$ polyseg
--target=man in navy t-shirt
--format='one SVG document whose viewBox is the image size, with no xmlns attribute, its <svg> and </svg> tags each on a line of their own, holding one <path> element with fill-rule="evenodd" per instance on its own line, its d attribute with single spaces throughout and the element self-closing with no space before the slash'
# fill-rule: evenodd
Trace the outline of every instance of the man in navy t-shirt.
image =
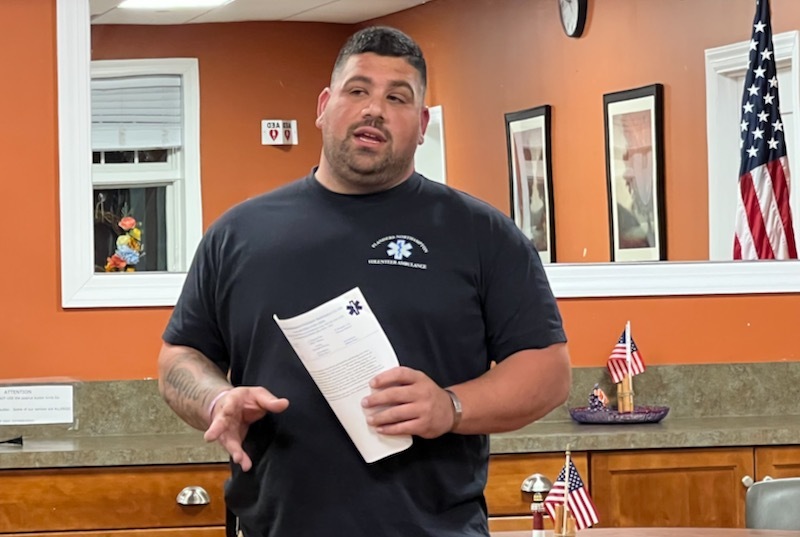
<svg viewBox="0 0 800 537">
<path fill-rule="evenodd" d="M 382 26 L 360 30 L 343 46 L 333 70 L 330 86 L 320 93 L 316 124 L 322 130 L 323 148 L 319 164 L 308 176 L 231 208 L 209 228 L 196 254 L 180 298 L 165 331 L 159 361 L 161 394 L 178 415 L 192 426 L 204 431 L 206 440 L 219 442 L 231 456 L 232 477 L 226 488 L 226 505 L 237 516 L 244 537 L 488 536 L 484 496 L 489 452 L 488 434 L 517 429 L 540 418 L 565 401 L 570 387 L 570 364 L 561 318 L 536 249 L 503 213 L 470 196 L 414 173 L 414 152 L 423 139 L 429 116 L 425 105 L 426 65 L 418 45 L 402 32 Z M 412 435 L 413 447 L 367 465 L 272 318 L 290 318 L 359 286 L 396 352 L 400 366 L 378 374 L 369 383 L 374 392 L 363 400 L 366 421 L 381 435 Z"/>
</svg>

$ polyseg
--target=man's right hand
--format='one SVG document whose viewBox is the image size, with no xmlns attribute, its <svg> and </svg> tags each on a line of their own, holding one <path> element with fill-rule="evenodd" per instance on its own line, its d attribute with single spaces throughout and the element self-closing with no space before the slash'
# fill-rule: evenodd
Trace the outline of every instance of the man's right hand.
<svg viewBox="0 0 800 537">
<path fill-rule="evenodd" d="M 231 456 L 233 462 L 239 464 L 244 472 L 248 472 L 252 466 L 252 461 L 241 446 L 250 425 L 264 417 L 268 413 L 281 413 L 289 406 L 289 401 L 284 398 L 278 398 L 263 387 L 237 387 L 231 389 L 220 398 L 213 407 L 210 419 L 210 423 L 204 435 L 204 439 L 209 442 L 218 441 Z"/>
</svg>

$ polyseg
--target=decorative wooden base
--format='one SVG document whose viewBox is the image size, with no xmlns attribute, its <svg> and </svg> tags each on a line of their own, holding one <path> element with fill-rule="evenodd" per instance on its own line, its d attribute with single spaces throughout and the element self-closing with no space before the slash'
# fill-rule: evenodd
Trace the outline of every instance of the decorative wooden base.
<svg viewBox="0 0 800 537">
<path fill-rule="evenodd" d="M 576 533 L 576 527 L 575 520 L 571 513 L 567 512 L 566 525 L 564 522 L 564 509 L 563 505 L 557 505 L 555 509 L 556 511 L 556 516 L 554 522 L 554 537 L 575 537 Z"/>
<path fill-rule="evenodd" d="M 634 406 L 633 397 L 634 395 L 632 383 L 632 375 L 626 375 L 621 382 L 617 383 L 617 411 L 620 413 L 630 413 L 634 411 Z"/>
</svg>

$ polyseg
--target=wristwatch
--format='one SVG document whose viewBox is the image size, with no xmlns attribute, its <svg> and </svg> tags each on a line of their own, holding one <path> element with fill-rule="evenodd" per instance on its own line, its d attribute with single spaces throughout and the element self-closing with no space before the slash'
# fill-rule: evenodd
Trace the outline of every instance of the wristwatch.
<svg viewBox="0 0 800 537">
<path fill-rule="evenodd" d="M 452 390 L 445 388 L 445 391 L 449 396 L 451 400 L 453 408 L 453 422 L 450 431 L 454 431 L 460 422 L 462 417 L 462 407 L 460 399 L 458 397 Z"/>
</svg>

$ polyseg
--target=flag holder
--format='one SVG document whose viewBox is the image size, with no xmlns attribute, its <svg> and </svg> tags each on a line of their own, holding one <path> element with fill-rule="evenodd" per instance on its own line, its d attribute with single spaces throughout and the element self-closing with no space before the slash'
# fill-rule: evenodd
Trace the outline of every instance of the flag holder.
<svg viewBox="0 0 800 537">
<path fill-rule="evenodd" d="M 554 522 L 554 537 L 576 537 L 576 525 L 574 517 L 570 511 L 566 510 L 566 518 L 564 517 L 565 509 L 563 506 L 556 506 L 556 518 Z"/>
<path fill-rule="evenodd" d="M 635 408 L 633 400 L 633 389 L 632 378 L 633 380 L 632 361 L 631 336 L 630 321 L 627 321 L 625 331 L 626 368 L 626 373 L 621 382 L 617 384 L 617 393 L 618 413 L 625 414 L 633 413 Z"/>
<path fill-rule="evenodd" d="M 633 413 L 635 408 L 634 403 L 634 394 L 632 382 L 632 375 L 628 372 L 619 384 L 617 382 L 617 410 L 619 414 Z"/>
<path fill-rule="evenodd" d="M 574 516 L 570 510 L 568 502 L 569 497 L 569 493 L 565 492 L 563 503 L 555 506 L 554 537 L 575 537 L 576 533 L 576 522 Z M 568 445 L 565 456 L 566 459 L 564 468 L 567 469 L 565 475 L 565 481 L 568 481 L 568 470 L 570 467 L 570 451 Z M 565 491 L 568 489 L 568 483 L 564 482 Z"/>
<path fill-rule="evenodd" d="M 554 537 L 574 537 L 578 529 L 585 529 L 591 527 L 599 522 L 596 508 L 577 469 L 571 459 L 569 446 L 568 444 L 565 455 L 566 459 L 564 466 L 544 501 L 543 506 L 553 521 L 554 528 L 553 533 Z"/>
</svg>

